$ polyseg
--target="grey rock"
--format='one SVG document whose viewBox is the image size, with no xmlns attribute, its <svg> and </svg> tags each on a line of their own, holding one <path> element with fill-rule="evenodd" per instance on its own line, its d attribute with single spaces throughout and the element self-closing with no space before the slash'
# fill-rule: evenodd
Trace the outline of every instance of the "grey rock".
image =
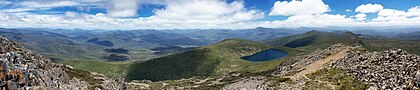
<svg viewBox="0 0 420 90">
<path fill-rule="evenodd" d="M 370 52 L 360 53 L 360 51 L 353 51 L 348 54 L 345 58 L 337 60 L 336 62 L 331 63 L 330 67 L 331 66 L 335 68 L 343 68 L 347 70 L 353 76 L 357 79 L 369 83 L 372 87 L 370 88 L 389 89 L 398 89 L 396 90 L 405 89 L 420 89 L 420 84 L 419 80 L 420 76 L 420 64 L 419 60 L 420 56 L 409 53 L 401 49 L 394 49 L 396 50 L 391 50 L 379 52 Z"/>
</svg>

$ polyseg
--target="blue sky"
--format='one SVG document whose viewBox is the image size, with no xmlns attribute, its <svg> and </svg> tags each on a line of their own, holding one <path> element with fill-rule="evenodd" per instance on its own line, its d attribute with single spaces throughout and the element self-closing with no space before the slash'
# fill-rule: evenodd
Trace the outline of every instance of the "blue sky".
<svg viewBox="0 0 420 90">
<path fill-rule="evenodd" d="M 181 29 L 243 29 L 259 27 L 281 28 L 285 27 L 289 28 L 310 27 L 341 27 L 345 28 L 362 27 L 394 27 L 411 28 L 420 26 L 420 0 L 67 0 L 0 0 L 0 27 L 11 28 L 24 28 L 28 27 L 43 28 L 66 28 L 71 29 L 75 28 L 86 29 Z"/>
</svg>

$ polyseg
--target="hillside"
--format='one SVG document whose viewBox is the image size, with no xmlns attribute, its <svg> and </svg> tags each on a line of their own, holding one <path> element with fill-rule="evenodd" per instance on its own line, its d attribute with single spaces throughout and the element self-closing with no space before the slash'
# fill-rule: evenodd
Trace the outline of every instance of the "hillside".
<svg viewBox="0 0 420 90">
<path fill-rule="evenodd" d="M 109 62 L 94 60 L 65 60 L 57 62 L 58 63 L 72 66 L 73 68 L 78 69 L 85 71 L 97 72 L 98 73 L 103 74 L 106 76 L 114 77 L 115 76 L 125 75 L 125 74 L 127 71 L 127 69 L 131 62 Z"/>
<path fill-rule="evenodd" d="M 154 81 L 174 79 L 188 78 L 194 76 L 206 76 L 219 75 L 226 74 L 230 72 L 258 72 L 263 71 L 274 68 L 278 64 L 283 60 L 275 60 L 263 62 L 251 62 L 239 59 L 240 57 L 248 55 L 264 50 L 271 48 L 271 46 L 263 44 L 256 42 L 249 41 L 236 39 L 230 39 L 219 42 L 213 45 L 198 48 L 194 50 L 176 54 L 171 55 L 155 59 L 145 62 L 139 62 L 131 65 L 127 75 L 128 80 L 141 80 L 145 79 Z M 294 51 L 286 48 L 283 50 L 287 51 L 293 55 Z"/>
<path fill-rule="evenodd" d="M 86 44 L 78 43 L 72 40 L 71 38 L 64 35 L 45 31 L 26 30 L 18 29 L 0 29 L 0 35 L 12 40 L 18 41 L 19 42 L 24 46 L 29 49 L 32 50 L 37 53 L 46 55 L 47 56 L 56 60 L 66 59 L 70 58 L 75 59 L 99 59 L 96 57 L 105 56 L 106 52 L 102 51 L 103 48 L 98 46 Z M 78 58 L 73 58 L 76 57 Z"/>
<path fill-rule="evenodd" d="M 351 32 L 339 33 L 325 32 L 317 31 L 313 30 L 302 34 L 300 34 L 289 36 L 276 38 L 263 41 L 265 43 L 275 46 L 283 46 L 293 48 L 300 48 L 310 50 L 312 50 L 320 48 L 325 48 L 329 46 L 337 43 L 341 43 L 351 45 L 358 45 L 362 44 L 361 40 L 355 34 Z"/>
<path fill-rule="evenodd" d="M 405 40 L 420 40 L 420 31 L 414 31 L 416 32 L 404 33 L 400 34 L 395 36 L 394 38 Z"/>
<path fill-rule="evenodd" d="M 380 51 L 392 49 L 403 49 L 411 53 L 415 54 L 420 55 L 420 41 L 418 40 L 396 40 L 392 39 L 376 38 L 363 38 L 362 41 L 364 43 L 364 47 L 365 47 L 370 51 Z"/>
</svg>

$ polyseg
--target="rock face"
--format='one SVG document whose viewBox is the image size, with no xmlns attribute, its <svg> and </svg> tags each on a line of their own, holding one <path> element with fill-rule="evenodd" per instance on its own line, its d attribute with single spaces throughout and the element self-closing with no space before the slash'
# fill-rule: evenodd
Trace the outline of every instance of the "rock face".
<svg viewBox="0 0 420 90">
<path fill-rule="evenodd" d="M 406 89 L 404 90 L 411 89 L 420 89 L 420 56 L 407 53 L 407 52 L 400 49 L 393 50 L 378 52 L 368 52 L 354 51 L 348 54 L 345 58 L 337 60 L 337 61 L 332 63 L 330 66 L 337 68 L 342 68 L 347 69 L 348 73 L 355 77 L 355 78 L 371 85 L 371 89 Z"/>
<path fill-rule="evenodd" d="M 63 69 L 63 65 L 52 63 L 50 59 L 34 53 L 28 50 L 26 50 L 19 44 L 13 41 L 11 41 L 3 37 L 0 37 L 0 89 L 5 90 L 26 90 L 30 89 L 37 90 L 52 90 L 56 89 L 71 90 L 85 90 L 90 87 L 89 83 L 76 78 L 70 78 Z M 114 90 L 119 89 L 124 89 L 124 84 L 120 84 L 123 83 L 123 80 L 117 79 L 109 79 L 111 80 L 106 80 L 100 85 L 106 89 L 110 89 Z"/>
<path fill-rule="evenodd" d="M 65 72 L 61 68 L 54 64 L 48 59 L 40 55 L 35 54 L 28 50 L 24 50 L 22 46 L 15 42 L 9 40 L 3 37 L 0 37 L 0 79 L 1 79 L 0 83 L 0 87 L 3 89 L 15 90 L 16 89 L 53 89 L 60 88 L 79 89 L 84 87 L 76 87 L 72 88 L 67 87 L 69 83 L 70 80 Z M 80 84 L 86 84 L 81 82 L 76 82 Z M 87 86 L 85 85 L 78 85 L 81 86 Z"/>
</svg>

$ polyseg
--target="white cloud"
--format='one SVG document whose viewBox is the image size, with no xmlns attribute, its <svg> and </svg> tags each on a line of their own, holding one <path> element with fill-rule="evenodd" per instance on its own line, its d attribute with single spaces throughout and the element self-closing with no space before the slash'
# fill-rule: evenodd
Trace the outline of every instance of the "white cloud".
<svg viewBox="0 0 420 90">
<path fill-rule="evenodd" d="M 2 10 L 0 10 L 1 12 L 5 12 L 18 13 L 30 11 L 35 10 L 46 10 L 57 7 L 74 6 L 82 5 L 79 3 L 81 2 L 73 1 L 60 1 L 50 0 L 46 0 L 44 1 L 25 1 L 13 3 L 9 1 L 10 2 L 6 2 L 14 5 L 11 6 L 14 8 L 6 8 Z M 1 0 L 0 3 L 2 3 Z"/>
<path fill-rule="evenodd" d="M 4 12 L 8 12 L 15 13 L 27 11 L 36 10 L 32 8 L 17 8 L 15 9 L 10 9 L 0 10 L 0 11 Z"/>
<path fill-rule="evenodd" d="M 366 18 L 367 15 L 363 13 L 358 13 L 360 14 L 355 15 L 356 20 L 362 21 L 367 19 Z"/>
<path fill-rule="evenodd" d="M 382 10 L 384 7 L 382 5 L 378 4 L 372 4 L 368 3 L 370 4 L 363 4 L 359 6 L 355 9 L 355 12 L 366 13 L 375 13 Z"/>
<path fill-rule="evenodd" d="M 43 2 L 37 1 L 23 1 L 25 2 L 21 2 L 20 5 L 24 6 L 22 7 L 35 8 L 47 8 L 58 7 L 71 6 L 75 6 L 80 4 L 79 2 L 71 1 L 47 1 Z"/>
<path fill-rule="evenodd" d="M 6 1 L 0 0 L 0 5 L 8 5 L 13 3 L 9 1 Z"/>
<path fill-rule="evenodd" d="M 384 9 L 378 12 L 378 17 L 373 19 L 372 20 L 372 21 L 377 22 L 388 22 L 401 23 L 405 23 L 409 22 L 418 23 L 420 22 L 420 10 L 419 6 L 418 6 L 408 9 L 407 13 L 406 11 L 397 10 L 393 9 Z"/>
<path fill-rule="evenodd" d="M 379 17 L 398 17 L 403 16 L 407 13 L 404 11 L 397 10 L 391 9 L 385 9 L 378 12 L 378 14 Z"/>
<path fill-rule="evenodd" d="M 137 14 L 137 12 L 138 4 L 136 0 L 123 0 L 125 1 L 117 0 L 114 0 L 110 1 L 110 6 L 107 10 L 107 14 L 110 16 L 115 17 L 129 17 L 136 16 Z"/>
<path fill-rule="evenodd" d="M 243 2 L 239 1 L 235 1 L 231 3 L 226 3 L 225 1 L 217 0 L 187 0 L 185 1 L 167 1 L 165 9 L 155 10 L 155 16 L 151 16 L 151 21 L 154 22 L 164 23 L 165 21 L 169 25 L 171 24 L 175 26 L 181 24 L 191 26 L 201 26 L 205 25 L 212 26 L 223 24 L 233 23 L 235 22 L 246 21 L 261 18 L 263 17 L 263 13 L 256 10 L 249 10 L 244 7 Z"/>
<path fill-rule="evenodd" d="M 347 12 L 352 12 L 352 10 L 348 9 L 344 10 Z"/>
<path fill-rule="evenodd" d="M 354 16 L 349 17 L 351 18 L 346 18 L 346 16 L 337 14 L 338 15 L 334 15 L 323 13 L 325 14 L 305 15 L 299 15 L 289 16 L 289 18 L 285 20 L 268 21 L 262 22 L 243 23 L 240 25 L 243 25 L 247 27 L 270 27 L 274 28 L 283 27 L 351 27 L 406 27 L 420 27 L 420 6 L 416 6 L 411 8 L 406 11 L 391 9 L 382 9 L 377 12 L 378 17 L 373 19 L 370 21 L 365 21 L 367 15 L 364 13 L 360 13 Z"/>
<path fill-rule="evenodd" d="M 410 17 L 416 16 L 419 17 L 420 15 L 420 6 L 415 6 L 417 7 L 413 7 L 409 9 L 408 8 L 407 16 Z"/>
<path fill-rule="evenodd" d="M 335 26 L 339 24 L 342 24 L 351 23 L 353 20 L 349 18 L 346 18 L 345 15 L 335 14 L 337 15 L 325 14 L 320 14 L 316 15 L 302 15 L 292 16 L 285 20 L 280 22 L 287 23 L 289 23 L 290 26 L 299 27 L 320 27 L 331 26 Z"/>
<path fill-rule="evenodd" d="M 74 18 L 78 16 L 80 14 L 77 12 L 67 11 L 63 14 L 67 17 Z"/>
<path fill-rule="evenodd" d="M 293 0 L 289 2 L 287 1 L 281 1 L 283 2 L 277 1 L 275 2 L 271 12 L 269 14 L 270 16 L 281 15 L 286 16 L 301 15 L 320 14 L 324 13 L 329 11 L 329 6 L 325 4 L 322 0 L 303 0 L 301 1 Z"/>
</svg>

